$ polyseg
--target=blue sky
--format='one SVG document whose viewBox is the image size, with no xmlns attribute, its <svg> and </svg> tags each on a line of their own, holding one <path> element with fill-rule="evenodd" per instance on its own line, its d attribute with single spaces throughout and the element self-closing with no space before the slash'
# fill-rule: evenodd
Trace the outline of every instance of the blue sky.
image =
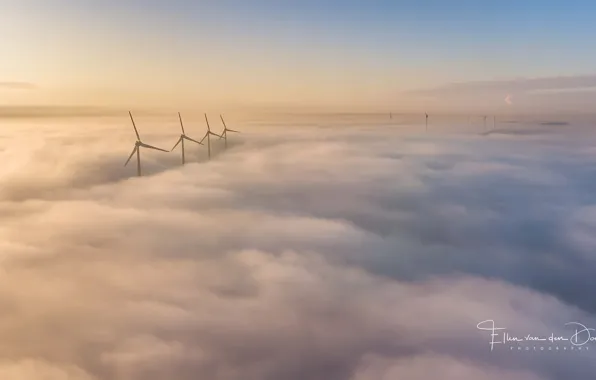
<svg viewBox="0 0 596 380">
<path fill-rule="evenodd" d="M 106 93 L 123 92 L 118 86 L 146 86 L 144 93 L 176 92 L 179 87 L 214 87 L 223 82 L 228 89 L 236 87 L 236 99 L 222 93 L 212 94 L 219 101 L 246 102 L 248 98 L 265 103 L 284 98 L 289 103 L 305 103 L 308 99 L 323 104 L 339 97 L 338 104 L 371 103 L 414 90 L 430 89 L 455 82 L 495 81 L 529 78 L 596 75 L 596 50 L 591 48 L 596 40 L 596 3 L 588 1 L 474 1 L 468 0 L 446 1 L 431 0 L 423 1 L 269 1 L 109 0 L 101 1 L 81 0 L 5 0 L 7 10 L 0 31 L 16 37 L 10 42 L 0 42 L 0 53 L 4 50 L 9 59 L 0 65 L 0 81 L 36 82 L 50 88 L 91 88 Z M 41 59 L 46 65 L 22 61 L 23 56 Z M 259 84 L 263 87 L 254 95 L 249 89 Z M 412 106 L 423 106 L 418 100 Z"/>
</svg>

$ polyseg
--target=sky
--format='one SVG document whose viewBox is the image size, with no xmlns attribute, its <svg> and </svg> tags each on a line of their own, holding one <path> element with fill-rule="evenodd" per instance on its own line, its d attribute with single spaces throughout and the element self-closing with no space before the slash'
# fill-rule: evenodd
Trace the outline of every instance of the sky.
<svg viewBox="0 0 596 380">
<path fill-rule="evenodd" d="M 450 112 L 589 111 L 596 98 L 596 50 L 590 49 L 596 36 L 596 4 L 589 1 L 477 1 L 465 0 L 443 1 L 277 1 L 103 0 L 1 0 L 0 33 L 5 36 L 0 43 L 0 104 L 5 106 L 30 105 L 152 107 L 289 107 L 306 109 L 424 111 Z"/>
</svg>

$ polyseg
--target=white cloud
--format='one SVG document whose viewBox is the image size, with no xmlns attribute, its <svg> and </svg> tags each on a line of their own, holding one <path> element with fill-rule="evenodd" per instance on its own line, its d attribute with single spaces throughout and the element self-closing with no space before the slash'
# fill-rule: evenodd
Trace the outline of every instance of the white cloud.
<svg viewBox="0 0 596 380">
<path fill-rule="evenodd" d="M 355 375 L 354 380 L 366 380 L 370 379 L 389 380 L 401 378 L 405 378 L 413 380 L 424 380 L 438 378 L 449 380 L 470 379 L 493 380 L 509 379 L 514 380 L 539 380 L 543 378 L 529 372 L 510 370 L 505 370 L 484 365 L 479 365 L 472 362 L 461 362 L 453 359 L 447 356 L 427 355 L 421 355 L 412 359 L 408 359 L 396 361 L 374 357 L 366 357 L 357 374 Z"/>
<path fill-rule="evenodd" d="M 95 378 L 79 368 L 69 365 L 53 365 L 45 361 L 33 360 L 28 359 L 15 362 L 0 362 L 0 377 L 4 379 L 33 380 L 95 380 Z"/>
<path fill-rule="evenodd" d="M 534 113 L 546 114 L 551 113 L 592 113 L 592 105 L 594 101 L 594 91 L 596 87 L 596 75 L 570 76 L 534 78 L 521 78 L 517 79 L 451 83 L 432 88 L 418 90 L 407 92 L 409 96 L 426 99 L 426 103 L 443 112 L 451 113 L 455 111 L 467 113 L 488 112 L 502 114 L 508 114 L 512 112 L 518 112 L 523 114 Z M 507 94 L 503 102 L 503 93 Z M 512 98 L 516 99 L 513 104 Z M 511 107 L 514 103 L 515 107 Z"/>
<path fill-rule="evenodd" d="M 150 176 L 133 178 L 134 169 L 122 167 L 134 138 L 125 120 L 121 122 L 37 125 L 16 124 L 0 141 L 3 170 L 0 176 L 0 302 L 3 312 L 0 318 L 0 377 L 9 379 L 193 379 L 200 375 L 214 380 L 321 379 L 377 380 L 404 377 L 423 380 L 436 378 L 537 380 L 588 377 L 596 370 L 591 351 L 573 354 L 490 352 L 486 332 L 476 330 L 476 323 L 490 318 L 519 333 L 565 333 L 564 323 L 576 320 L 596 327 L 596 305 L 592 300 L 594 261 L 588 258 L 592 182 L 587 180 L 593 160 L 587 139 L 563 140 L 552 128 L 537 140 L 415 133 L 386 127 L 337 129 L 304 126 L 287 129 L 235 126 L 246 133 L 232 139 L 233 149 L 223 152 L 218 141 L 215 159 L 208 163 L 199 147 L 188 150 L 190 164 L 181 169 L 178 154 L 147 153 L 142 161 Z M 177 132 L 174 118 L 154 124 L 148 119 L 138 121 L 143 136 L 151 144 L 171 146 Z M 201 130 L 197 121 L 188 120 L 188 132 Z M 35 144 L 23 144 L 35 132 Z"/>
</svg>

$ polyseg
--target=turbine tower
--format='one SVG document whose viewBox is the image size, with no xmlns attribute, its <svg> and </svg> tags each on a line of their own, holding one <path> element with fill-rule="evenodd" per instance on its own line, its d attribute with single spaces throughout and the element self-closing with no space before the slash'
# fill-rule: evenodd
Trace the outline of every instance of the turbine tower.
<svg viewBox="0 0 596 380">
<path fill-rule="evenodd" d="M 203 138 L 201 139 L 200 143 L 202 143 L 207 137 L 208 147 L 208 154 L 209 160 L 211 157 L 211 149 L 210 136 L 213 135 L 221 138 L 221 136 L 214 133 L 210 130 L 210 127 L 207 115 L 205 112 L 205 118 L 207 125 L 208 130 L 207 131 Z"/>
<path fill-rule="evenodd" d="M 220 113 L 220 118 L 224 126 L 224 129 L 220 137 L 220 139 L 223 138 L 225 139 L 225 147 L 227 150 L 227 132 L 241 133 L 239 131 L 228 129 L 226 124 L 221 114 Z"/>
<path fill-rule="evenodd" d="M 171 150 L 172 152 L 180 143 L 181 145 L 182 157 L 182 163 L 184 166 L 185 162 L 185 147 L 184 143 L 186 139 L 190 141 L 198 144 L 203 145 L 202 143 L 187 136 L 186 136 L 180 112 L 178 112 L 182 133 L 174 146 Z"/>
<path fill-rule="evenodd" d="M 129 115 L 132 122 L 133 126 L 137 139 L 135 146 L 124 166 L 128 166 L 127 165 L 135 154 L 136 152 L 137 160 L 137 172 L 138 176 L 141 176 L 141 170 L 140 149 L 141 147 L 161 151 L 168 153 L 168 151 L 157 147 L 146 144 L 142 142 L 134 121 L 133 116 L 129 110 Z"/>
</svg>

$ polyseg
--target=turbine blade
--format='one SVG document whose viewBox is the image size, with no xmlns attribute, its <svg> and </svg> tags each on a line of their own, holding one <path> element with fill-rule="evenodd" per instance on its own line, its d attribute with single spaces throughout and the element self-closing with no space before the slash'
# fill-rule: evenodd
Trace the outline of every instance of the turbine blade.
<svg viewBox="0 0 596 380">
<path fill-rule="evenodd" d="M 221 135 L 220 134 L 220 139 L 224 138 L 224 134 L 226 137 L 227 135 L 226 136 L 227 126 L 224 120 L 222 115 L 220 113 L 220 118 L 224 126 L 224 129 Z"/>
<path fill-rule="evenodd" d="M 198 144 L 203 145 L 202 143 L 198 141 L 187 136 L 184 136 L 185 139 L 189 140 Z"/>
<path fill-rule="evenodd" d="M 210 132 L 207 132 L 204 137 L 200 140 L 201 145 L 203 141 L 208 137 L 209 133 Z"/>
<path fill-rule="evenodd" d="M 241 133 L 238 131 L 227 128 L 227 126 L 221 114 L 220 117 L 224 126 L 224 132 L 228 132 Z"/>
<path fill-rule="evenodd" d="M 185 129 L 184 131 L 183 123 L 180 112 L 178 112 L 178 114 L 180 122 L 181 128 L 184 135 L 185 133 Z"/>
<path fill-rule="evenodd" d="M 174 146 L 170 151 L 170 152 L 174 150 L 180 143 L 181 142 L 183 137 L 181 136 L 178 140 Z"/>
<path fill-rule="evenodd" d="M 146 148 L 162 151 L 168 153 L 169 153 L 169 151 L 162 149 L 148 144 L 144 144 L 143 142 L 142 146 Z"/>
<path fill-rule="evenodd" d="M 210 131 L 208 133 L 215 136 L 219 137 L 223 137 L 222 136 L 217 134 Z"/>
<path fill-rule="evenodd" d="M 210 131 L 210 127 L 207 115 L 205 112 L 205 117 L 207 125 L 208 131 Z"/>
<path fill-rule="evenodd" d="M 133 116 L 132 115 L 131 111 L 129 111 L 129 115 L 132 122 L 135 133 L 137 137 L 137 140 L 140 141 L 140 136 L 136 127 Z"/>
<path fill-rule="evenodd" d="M 135 146 L 135 147 L 130 155 L 127 160 L 124 166 L 128 166 L 127 165 L 132 158 L 136 152 L 138 148 L 138 146 Z"/>
</svg>

